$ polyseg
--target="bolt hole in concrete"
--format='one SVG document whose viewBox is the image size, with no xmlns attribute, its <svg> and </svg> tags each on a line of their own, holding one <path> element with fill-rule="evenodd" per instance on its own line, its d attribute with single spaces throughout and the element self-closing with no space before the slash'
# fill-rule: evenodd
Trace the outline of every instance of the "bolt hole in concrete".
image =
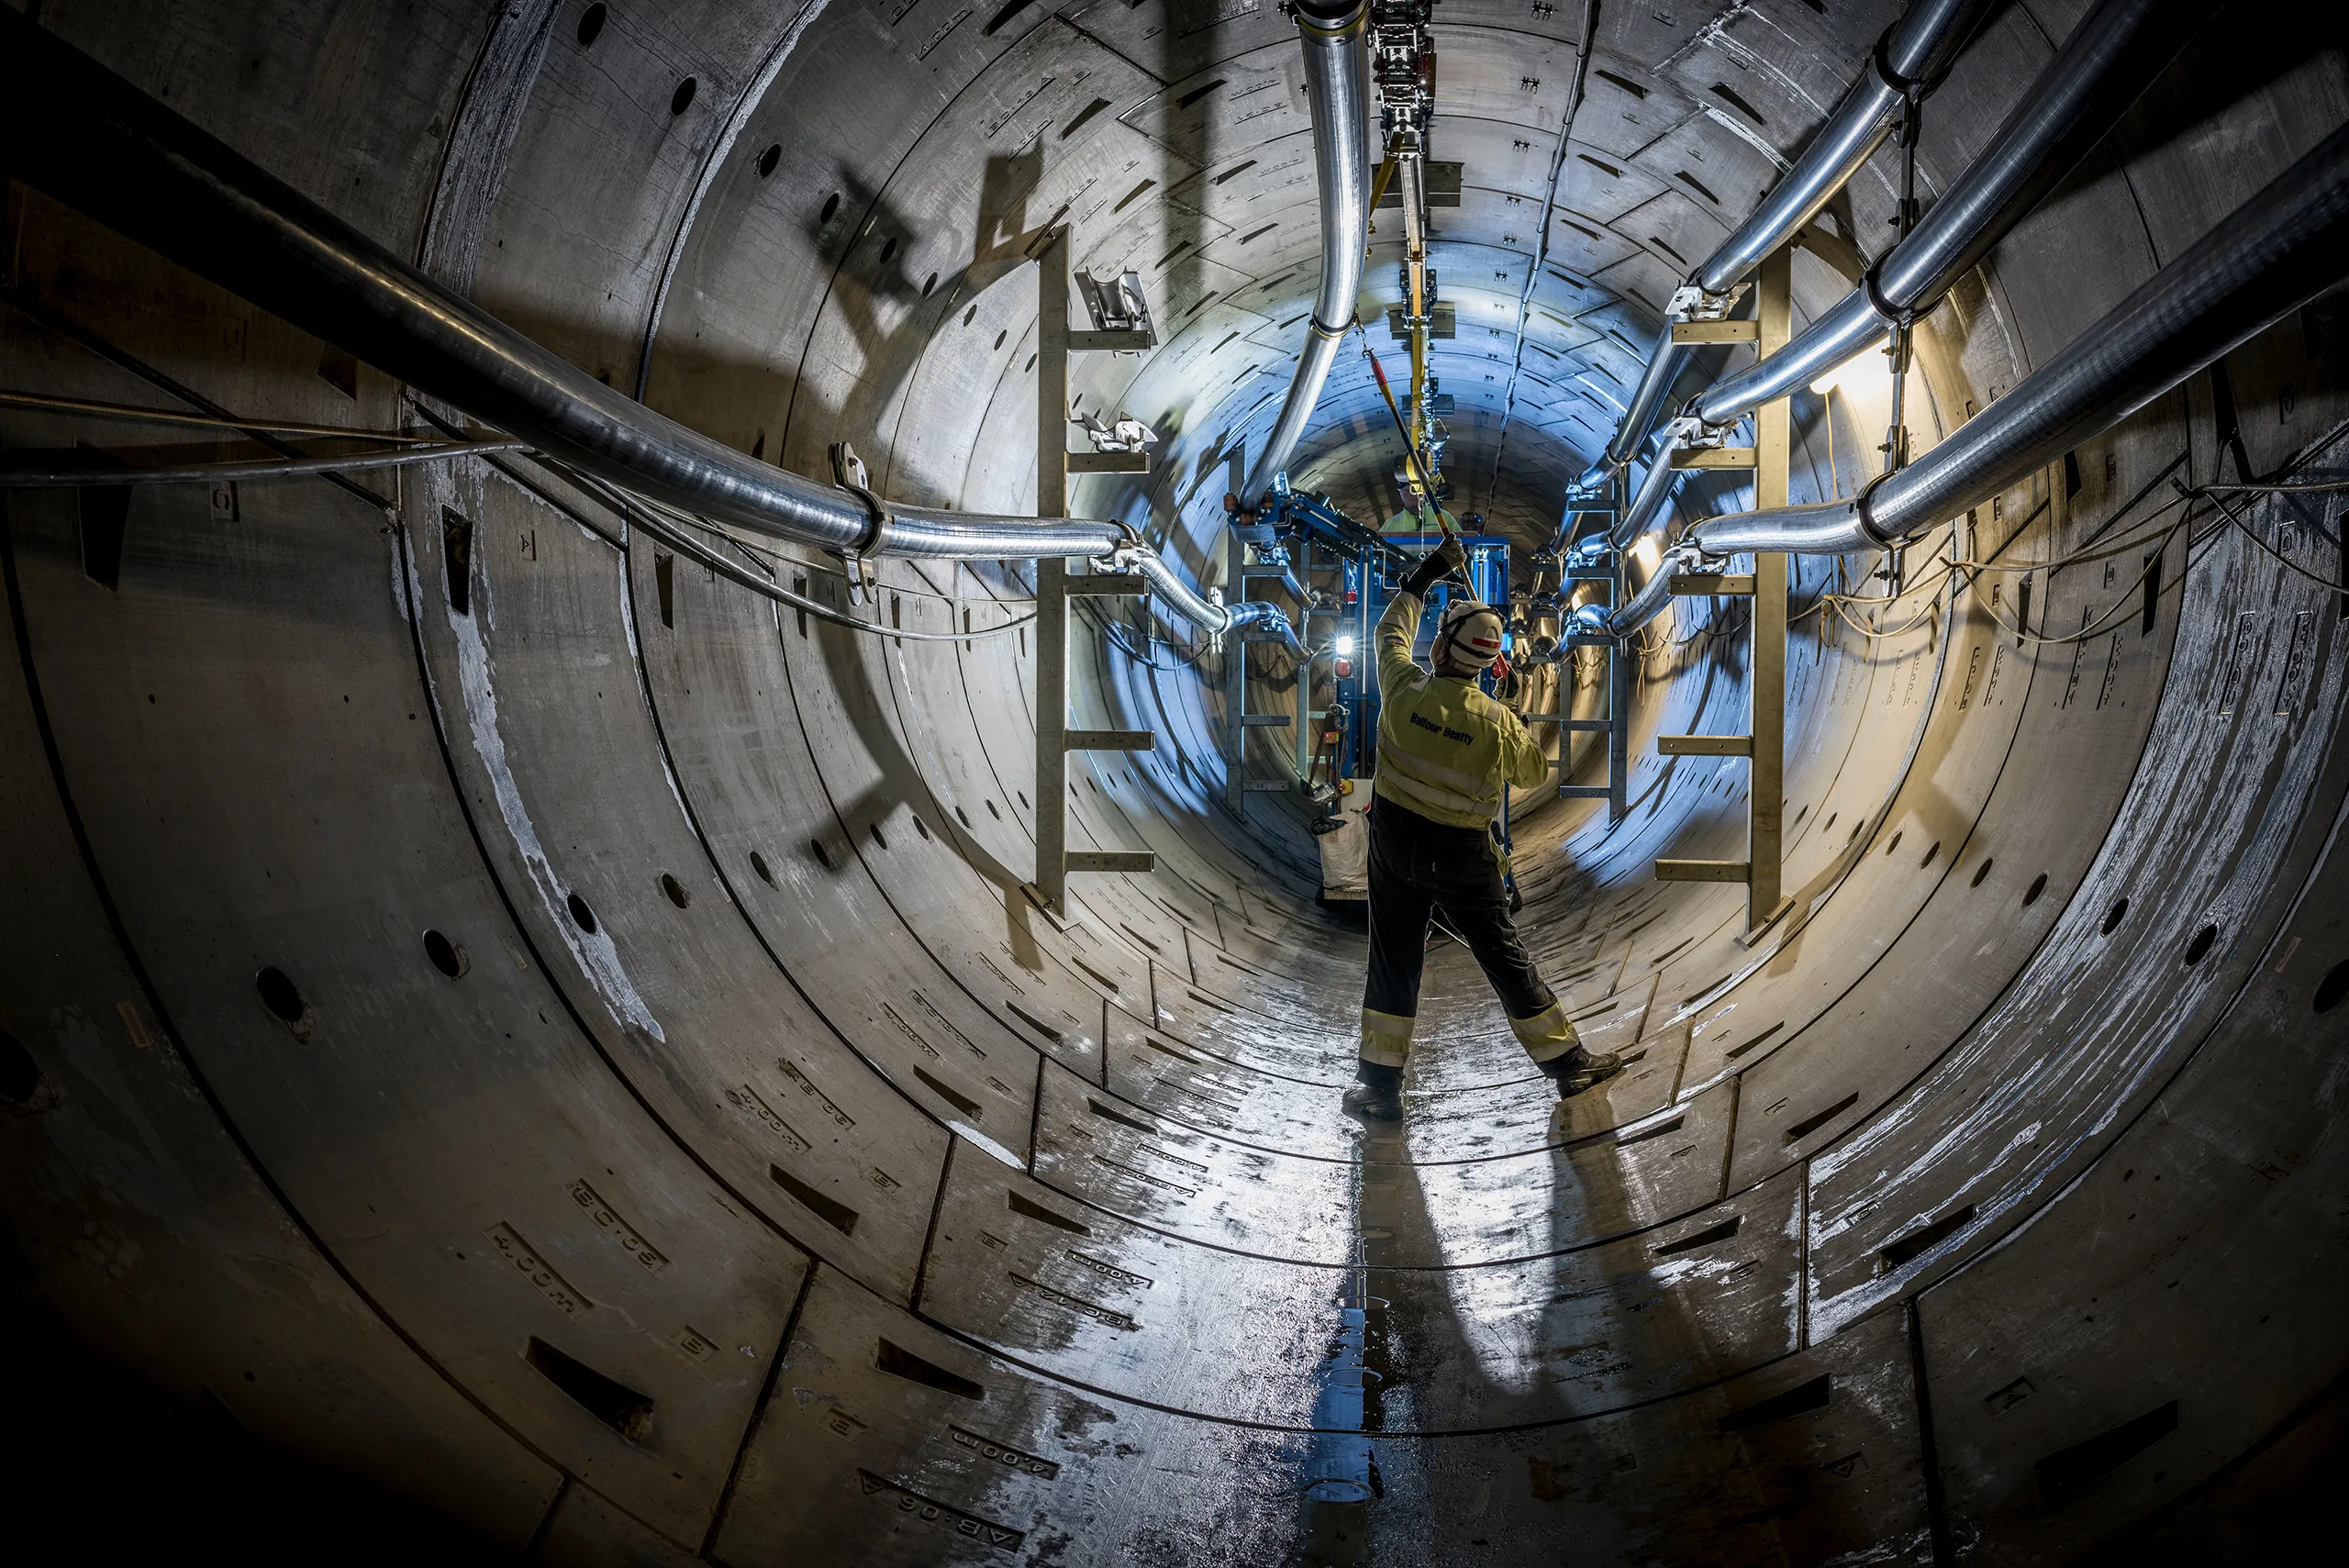
<svg viewBox="0 0 2349 1568">
<path fill-rule="evenodd" d="M 923 818 L 917 815 L 910 818 L 918 836 L 927 842 L 932 837 L 931 833 Z"/>
<path fill-rule="evenodd" d="M 779 163 L 781 153 L 780 143 L 773 144 L 761 154 L 756 163 L 757 172 L 762 179 L 771 176 Z"/>
<path fill-rule="evenodd" d="M 1970 882 L 1969 887 L 1978 888 L 1990 873 L 1994 862 L 1991 859 L 1986 859 L 1977 869 Z"/>
<path fill-rule="evenodd" d="M 836 215 L 841 204 L 841 195 L 836 192 L 828 196 L 819 213 L 819 223 L 829 224 Z"/>
<path fill-rule="evenodd" d="M 998 820 L 1001 820 L 1001 813 L 999 809 L 991 799 L 987 799 L 983 802 L 992 817 Z"/>
<path fill-rule="evenodd" d="M 1937 858 L 1942 847 L 1941 841 L 1935 840 L 1920 862 L 1920 869 L 1929 868 Z"/>
<path fill-rule="evenodd" d="M 256 991 L 265 1006 L 281 1020 L 290 1024 L 300 1022 L 306 1011 L 306 1006 L 298 989 L 287 975 L 273 966 L 264 966 L 255 975 Z"/>
<path fill-rule="evenodd" d="M 954 806 L 955 815 L 966 828 L 972 826 L 972 820 L 963 807 L 958 805 Z"/>
<path fill-rule="evenodd" d="M 771 886 L 776 885 L 776 880 L 770 865 L 760 851 L 752 851 L 750 857 L 751 863 L 755 874 Z"/>
<path fill-rule="evenodd" d="M 673 117 L 682 115 L 690 106 L 694 100 L 697 87 L 697 80 L 693 77 L 687 77 L 681 82 L 673 95 L 670 106 Z"/>
<path fill-rule="evenodd" d="M 2111 935 L 2126 917 L 2130 905 L 2129 899 L 2123 895 L 2111 906 L 2100 926 L 2100 934 L 2107 937 Z"/>
<path fill-rule="evenodd" d="M 596 918 L 591 907 L 579 894 L 573 892 L 568 895 L 566 902 L 568 909 L 574 921 L 584 932 L 593 935 L 597 929 Z"/>
<path fill-rule="evenodd" d="M 640 1440 L 651 1432 L 654 1403 L 651 1397 L 628 1387 L 534 1336 L 529 1340 L 523 1358 L 564 1394 L 631 1444 Z"/>
<path fill-rule="evenodd" d="M 820 840 L 810 839 L 808 847 L 811 852 L 820 864 L 827 870 L 832 869 L 833 863 L 829 854 Z"/>
<path fill-rule="evenodd" d="M 427 929 L 422 935 L 422 943 L 429 960 L 436 969 L 451 979 L 460 978 L 469 969 L 469 961 L 463 950 L 437 929 Z"/>
<path fill-rule="evenodd" d="M 28 1047 L 13 1033 L 0 1031 L 0 1098 L 14 1103 L 21 1103 L 30 1097 L 38 1084 L 39 1076 L 38 1067 Z"/>
<path fill-rule="evenodd" d="M 2318 1014 L 2327 1013 L 2339 1005 L 2345 995 L 2349 995 L 2349 959 L 2333 965 L 2319 982 L 2312 998 L 2312 1009 Z"/>
<path fill-rule="evenodd" d="M 1886 851 L 1887 857 L 1896 851 L 1903 837 L 1903 831 L 1897 831 L 1887 842 Z"/>
<path fill-rule="evenodd" d="M 691 901 L 690 892 L 680 880 L 673 874 L 664 873 L 660 879 L 662 891 L 672 903 L 681 910 L 688 907 Z"/>
<path fill-rule="evenodd" d="M 2215 940 L 2217 930 L 2215 924 L 2207 924 L 2195 933 L 2185 951 L 2184 962 L 2188 966 L 2198 964 L 2209 952 Z"/>
<path fill-rule="evenodd" d="M 2027 889 L 2021 899 L 2022 907 L 2028 907 L 2034 904 L 2044 891 L 2048 880 L 2047 873 L 2042 873 L 2037 875 Z"/>
<path fill-rule="evenodd" d="M 607 18 L 607 6 L 600 2 L 590 5 L 582 15 L 577 28 L 577 39 L 582 47 L 592 46 L 600 34 Z"/>
<path fill-rule="evenodd" d="M 885 852 L 890 847 L 879 825 L 875 823 L 869 828 L 869 834 L 875 847 Z"/>
</svg>

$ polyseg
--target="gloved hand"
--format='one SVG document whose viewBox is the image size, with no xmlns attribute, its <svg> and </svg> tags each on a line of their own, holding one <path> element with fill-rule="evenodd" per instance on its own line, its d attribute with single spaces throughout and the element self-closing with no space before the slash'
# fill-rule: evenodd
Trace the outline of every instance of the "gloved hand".
<svg viewBox="0 0 2349 1568">
<path fill-rule="evenodd" d="M 1435 583 L 1464 567 L 1466 560 L 1465 550 L 1456 538 L 1448 537 L 1414 566 L 1398 585 L 1400 591 L 1423 598 Z"/>
</svg>

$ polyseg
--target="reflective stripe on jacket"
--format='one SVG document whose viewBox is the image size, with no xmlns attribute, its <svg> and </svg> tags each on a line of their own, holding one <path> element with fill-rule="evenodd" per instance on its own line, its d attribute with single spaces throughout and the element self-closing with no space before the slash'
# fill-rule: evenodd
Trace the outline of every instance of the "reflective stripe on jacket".
<svg viewBox="0 0 2349 1568">
<path fill-rule="evenodd" d="M 1547 782 L 1551 766 L 1542 748 L 1514 713 L 1479 690 L 1474 680 L 1432 674 L 1413 661 L 1412 645 L 1424 606 L 1418 595 L 1397 593 L 1382 617 L 1375 632 L 1381 710 L 1374 794 L 1441 824 L 1482 829 L 1497 816 L 1502 784 L 1526 789 Z"/>
</svg>

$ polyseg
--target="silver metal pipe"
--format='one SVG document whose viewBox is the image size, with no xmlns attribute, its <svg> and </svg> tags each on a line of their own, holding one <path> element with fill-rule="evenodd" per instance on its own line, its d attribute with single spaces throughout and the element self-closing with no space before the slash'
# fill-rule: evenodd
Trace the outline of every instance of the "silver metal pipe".
<svg viewBox="0 0 2349 1568">
<path fill-rule="evenodd" d="M 1910 234 L 1881 260 L 1867 283 L 1829 310 L 1780 351 L 1707 390 L 1696 409 L 1707 424 L 1719 426 L 1816 379 L 1887 339 L 1900 315 L 1927 312 L 2103 138 L 2209 15 L 2205 6 L 2184 0 L 2104 0 L 2075 29 L 1987 145 Z"/>
<path fill-rule="evenodd" d="M 1625 605 L 1608 615 L 1606 629 L 1614 636 L 1628 636 L 1653 620 L 1672 601 L 1671 579 L 1675 572 L 1695 570 L 1701 558 L 1694 546 L 1683 542 L 1664 552 L 1654 572 Z"/>
<path fill-rule="evenodd" d="M 1297 13 L 1314 137 L 1322 250 L 1321 284 L 1293 379 L 1279 414 L 1242 486 L 1241 508 L 1251 511 L 1294 453 L 1320 395 L 1343 336 L 1354 322 L 1364 260 L 1369 199 L 1368 84 L 1363 45 L 1367 0 L 1298 0 Z"/>
<path fill-rule="evenodd" d="M 1904 81 L 1930 82 L 1940 76 L 1989 0 L 1916 0 L 1879 43 L 1869 62 L 1803 152 L 1751 216 L 1695 271 L 1684 294 L 1693 290 L 1701 303 L 1722 301 L 1747 279 L 1763 260 L 1811 220 L 1881 143 L 1904 96 Z M 1672 343 L 1667 320 L 1624 415 L 1602 458 L 1585 477 L 1586 483 L 1623 466 L 1650 430 L 1689 351 Z M 1679 295 L 1667 315 L 1681 314 Z"/>
<path fill-rule="evenodd" d="M 1709 557 L 1760 550 L 1831 553 L 1897 544 L 2005 489 L 2168 391 L 2349 274 L 2349 127 L 2338 129 L 2001 398 L 1923 457 L 1850 500 L 1746 513 L 1704 522 L 1691 536 Z"/>
<path fill-rule="evenodd" d="M 1671 458 L 1677 448 L 1678 430 L 1669 432 L 1645 472 L 1641 486 L 1629 506 L 1611 527 L 1607 537 L 1615 550 L 1626 550 L 1647 530 L 1655 516 L 1662 511 L 1675 488 L 1680 471 L 1674 469 Z"/>
<path fill-rule="evenodd" d="M 546 455 L 651 499 L 769 538 L 858 554 L 982 559 L 1101 556 L 1132 540 L 1118 522 L 972 514 L 899 505 L 825 485 L 752 459 L 624 396 L 429 277 L 11 8 L 0 7 L 0 139 L 11 174 L 157 252 Z M 1186 611 L 1211 630 L 1222 629 L 1229 614 L 1182 589 Z M 1156 577 L 1171 600 L 1180 582 L 1168 568 Z"/>
</svg>

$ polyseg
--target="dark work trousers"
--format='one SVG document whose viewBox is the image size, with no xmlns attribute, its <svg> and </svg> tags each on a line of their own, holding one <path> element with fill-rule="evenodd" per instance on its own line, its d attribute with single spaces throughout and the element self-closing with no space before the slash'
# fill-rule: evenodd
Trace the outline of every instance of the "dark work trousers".
<svg viewBox="0 0 2349 1568">
<path fill-rule="evenodd" d="M 1395 1054 L 1397 1065 L 1416 1015 L 1431 912 L 1439 909 L 1484 969 L 1513 1025 L 1550 1014 L 1556 1005 L 1514 928 L 1496 857 L 1485 831 L 1442 825 L 1377 797 L 1370 812 L 1368 891 L 1370 952 L 1364 997 L 1365 1056 Z M 1399 1036 L 1399 1044 L 1386 1051 L 1375 1049 Z"/>
</svg>

